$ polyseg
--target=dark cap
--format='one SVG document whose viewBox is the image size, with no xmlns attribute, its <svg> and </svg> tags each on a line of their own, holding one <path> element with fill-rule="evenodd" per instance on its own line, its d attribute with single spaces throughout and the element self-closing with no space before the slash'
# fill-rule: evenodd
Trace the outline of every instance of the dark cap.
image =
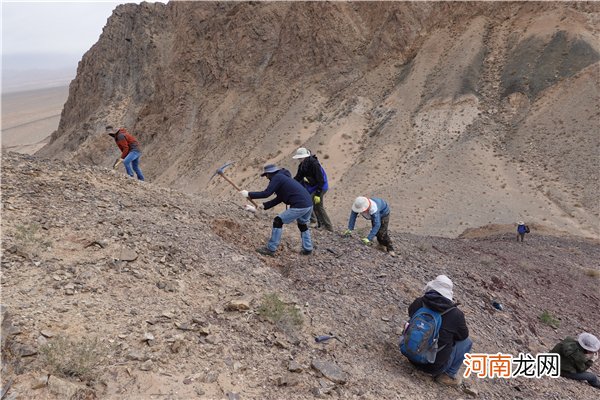
<svg viewBox="0 0 600 400">
<path fill-rule="evenodd" d="M 267 174 L 271 174 L 276 172 L 280 170 L 281 168 L 278 167 L 274 164 L 268 164 L 264 166 L 264 170 L 261 176 L 266 176 Z"/>
</svg>

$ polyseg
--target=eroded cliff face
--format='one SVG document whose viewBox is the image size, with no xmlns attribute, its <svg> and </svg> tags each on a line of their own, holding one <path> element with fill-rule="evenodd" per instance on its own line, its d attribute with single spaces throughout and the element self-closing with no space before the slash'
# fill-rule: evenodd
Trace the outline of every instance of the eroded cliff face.
<svg viewBox="0 0 600 400">
<path fill-rule="evenodd" d="M 296 163 L 290 156 L 297 147 L 304 146 L 316 153 L 326 168 L 332 183 L 328 201 L 331 215 L 342 225 L 352 198 L 361 194 L 386 197 L 396 212 L 393 228 L 451 237 L 469 227 L 527 219 L 576 234 L 597 235 L 599 222 L 597 206 L 600 139 L 597 134 L 599 99 L 599 6 L 593 3 L 229 3 L 175 2 L 118 6 L 97 42 L 82 59 L 62 115 L 60 126 L 40 155 L 76 159 L 97 165 L 110 165 L 116 155 L 114 143 L 101 133 L 106 124 L 127 126 L 141 141 L 144 151 L 142 163 L 145 175 L 154 182 L 193 192 L 204 192 L 222 199 L 236 196 L 225 182 L 208 181 L 214 170 L 228 160 L 237 161 L 227 174 L 249 190 L 265 184 L 257 177 L 264 162 L 276 162 L 295 171 Z"/>
</svg>

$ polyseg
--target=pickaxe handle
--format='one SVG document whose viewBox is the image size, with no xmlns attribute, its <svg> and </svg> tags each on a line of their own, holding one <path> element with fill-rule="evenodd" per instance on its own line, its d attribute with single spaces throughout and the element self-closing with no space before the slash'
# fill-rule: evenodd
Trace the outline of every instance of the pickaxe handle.
<svg viewBox="0 0 600 400">
<path fill-rule="evenodd" d="M 236 184 L 223 174 L 221 172 L 220 176 L 223 178 L 233 186 L 238 192 L 242 190 L 236 185 Z M 249 197 L 248 199 L 258 210 L 258 204 L 251 199 Z"/>
</svg>

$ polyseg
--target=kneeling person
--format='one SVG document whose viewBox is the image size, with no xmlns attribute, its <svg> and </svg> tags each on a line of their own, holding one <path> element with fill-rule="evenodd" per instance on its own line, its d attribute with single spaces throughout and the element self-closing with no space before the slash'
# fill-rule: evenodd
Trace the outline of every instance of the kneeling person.
<svg viewBox="0 0 600 400">
<path fill-rule="evenodd" d="M 461 381 L 456 377 L 466 355 L 471 350 L 472 342 L 469 338 L 469 332 L 463 312 L 457 308 L 458 304 L 453 302 L 453 283 L 446 275 L 440 275 L 426 285 L 423 296 L 416 299 L 409 307 L 408 312 L 411 319 L 403 334 L 400 345 L 401 352 L 419 369 L 433 376 L 438 382 L 449 385 L 458 385 Z M 435 331 L 434 327 L 438 330 L 437 345 L 430 346 L 435 340 L 434 333 L 428 337 L 427 333 Z M 427 344 L 422 342 L 428 340 Z"/>
</svg>

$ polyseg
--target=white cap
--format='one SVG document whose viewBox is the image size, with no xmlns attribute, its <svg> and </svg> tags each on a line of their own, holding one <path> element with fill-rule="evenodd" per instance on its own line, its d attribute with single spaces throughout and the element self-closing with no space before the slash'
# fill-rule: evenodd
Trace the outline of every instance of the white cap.
<svg viewBox="0 0 600 400">
<path fill-rule="evenodd" d="M 577 340 L 580 345 L 586 350 L 594 353 L 600 351 L 600 340 L 592 334 L 584 332 L 578 335 Z"/>
<path fill-rule="evenodd" d="M 524 221 L 518 221 L 517 224 L 520 225 L 525 225 Z"/>
<path fill-rule="evenodd" d="M 433 280 L 427 283 L 424 290 L 425 293 L 430 290 L 434 290 L 444 297 L 452 301 L 453 299 L 453 284 L 451 280 L 447 276 L 443 275 L 439 275 Z"/>
<path fill-rule="evenodd" d="M 368 198 L 364 197 L 357 197 L 354 201 L 353 205 L 352 206 L 352 211 L 357 213 L 361 213 L 365 211 L 369 208 L 370 202 Z"/>
<path fill-rule="evenodd" d="M 310 156 L 310 152 L 308 149 L 304 148 L 298 148 L 296 151 L 295 156 L 294 154 L 293 159 L 302 159 Z"/>
</svg>

